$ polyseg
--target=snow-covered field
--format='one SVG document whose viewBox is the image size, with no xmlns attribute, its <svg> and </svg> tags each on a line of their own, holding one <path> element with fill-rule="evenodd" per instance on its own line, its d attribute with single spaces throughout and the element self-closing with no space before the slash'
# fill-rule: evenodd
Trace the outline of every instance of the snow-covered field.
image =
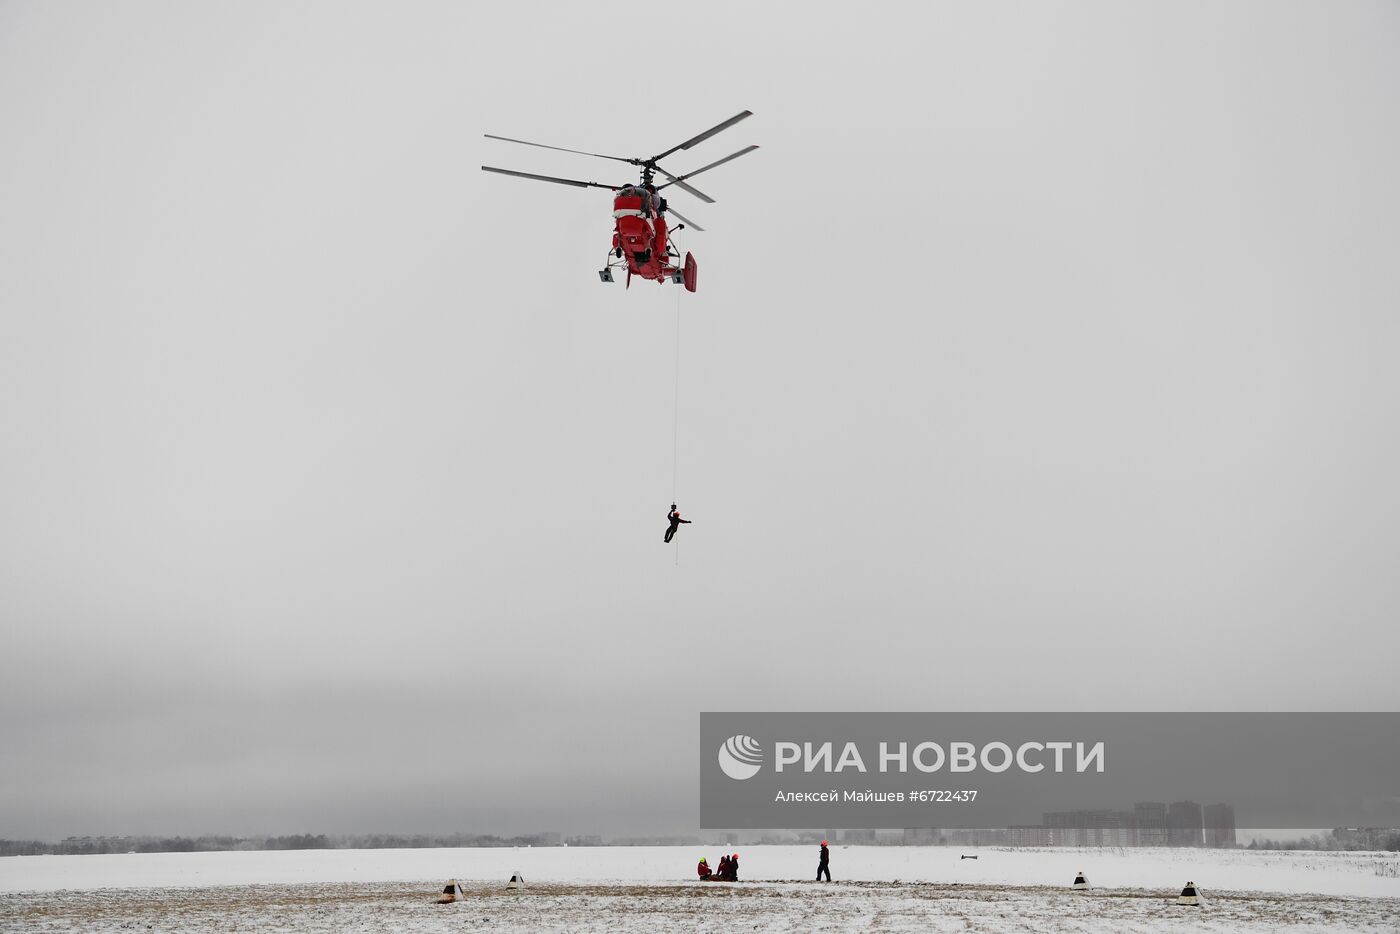
<svg viewBox="0 0 1400 934">
<path fill-rule="evenodd" d="M 922 931 L 1373 931 L 1400 932 L 1400 854 L 1220 851 L 1171 849 L 1064 849 L 836 847 L 832 856 L 833 886 L 806 882 L 816 867 L 812 847 L 742 846 L 740 884 L 701 883 L 690 880 L 700 854 L 717 863 L 717 848 L 576 848 L 255 852 L 0 858 L 0 931 L 44 931 L 450 931 L 479 927 L 503 931 L 853 930 Z M 1199 910 L 1170 903 L 1188 878 L 1199 884 L 1209 903 Z M 448 878 L 458 878 L 469 895 L 457 905 L 441 907 L 432 902 Z M 1085 896 L 1067 888 L 1081 868 L 1095 888 Z M 523 892 L 503 888 L 514 870 L 528 880 Z"/>
</svg>

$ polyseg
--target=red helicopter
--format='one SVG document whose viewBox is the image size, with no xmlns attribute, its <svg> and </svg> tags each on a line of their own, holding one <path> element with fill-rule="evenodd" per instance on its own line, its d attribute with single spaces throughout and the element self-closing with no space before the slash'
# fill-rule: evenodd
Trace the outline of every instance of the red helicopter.
<svg viewBox="0 0 1400 934">
<path fill-rule="evenodd" d="M 708 203 L 714 203 L 714 199 L 688 184 L 686 180 L 760 148 L 752 145 L 688 173 L 674 176 L 659 166 L 659 160 L 692 147 L 752 115 L 746 110 L 684 142 L 648 159 L 604 155 L 486 134 L 487 138 L 624 162 L 641 168 L 641 180 L 638 184 L 611 185 L 521 172 L 482 165 L 483 171 L 578 187 L 604 188 L 615 192 L 613 208 L 614 232 L 606 266 L 598 272 L 602 282 L 614 282 L 613 269 L 626 266 L 628 287 L 633 276 L 663 282 L 683 283 L 687 291 L 696 292 L 697 267 L 693 256 L 687 251 L 683 263 L 670 235 L 688 226 L 703 233 L 703 228 L 671 209 L 661 191 L 673 185 Z M 652 180 L 656 172 L 670 180 L 658 186 Z M 680 226 L 668 227 L 668 213 L 681 221 Z"/>
</svg>

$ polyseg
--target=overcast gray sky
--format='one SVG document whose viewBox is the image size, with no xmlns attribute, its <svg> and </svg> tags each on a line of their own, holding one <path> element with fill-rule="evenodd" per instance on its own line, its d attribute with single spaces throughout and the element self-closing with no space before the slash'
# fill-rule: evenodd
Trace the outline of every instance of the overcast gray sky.
<svg viewBox="0 0 1400 934">
<path fill-rule="evenodd" d="M 684 831 L 697 823 L 697 712 L 704 709 L 1397 709 L 1400 477 L 1400 7 L 1393 3 L 704 4 L 681 10 L 624 4 L 6 3 L 0 14 L 0 834 L 363 831 Z M 665 165 L 686 171 L 754 142 L 763 148 L 704 177 L 713 206 L 676 193 L 674 205 L 708 231 L 681 235 L 700 263 L 700 293 L 682 295 L 679 440 L 680 564 L 660 540 L 671 495 L 676 288 L 598 283 L 611 223 L 608 195 L 483 174 L 480 163 L 615 183 L 627 166 L 482 139 L 486 132 L 624 156 L 656 153 L 745 108 L 756 116 Z"/>
</svg>

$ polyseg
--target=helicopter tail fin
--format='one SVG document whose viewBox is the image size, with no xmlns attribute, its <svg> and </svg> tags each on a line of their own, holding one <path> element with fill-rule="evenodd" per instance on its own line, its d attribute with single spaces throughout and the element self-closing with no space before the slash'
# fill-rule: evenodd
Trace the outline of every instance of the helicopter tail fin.
<svg viewBox="0 0 1400 934">
<path fill-rule="evenodd" d="M 683 274 L 683 279 L 686 290 L 692 293 L 696 292 L 697 288 L 698 267 L 691 252 L 687 252 L 684 265 Z"/>
</svg>

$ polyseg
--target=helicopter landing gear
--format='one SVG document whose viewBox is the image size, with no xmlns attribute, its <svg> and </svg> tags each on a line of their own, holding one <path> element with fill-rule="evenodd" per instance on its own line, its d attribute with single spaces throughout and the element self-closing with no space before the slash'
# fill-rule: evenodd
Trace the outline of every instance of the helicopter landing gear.
<svg viewBox="0 0 1400 934">
<path fill-rule="evenodd" d="M 615 281 L 612 274 L 611 268 L 604 268 L 598 272 L 601 281 L 605 283 L 611 283 Z"/>
</svg>

